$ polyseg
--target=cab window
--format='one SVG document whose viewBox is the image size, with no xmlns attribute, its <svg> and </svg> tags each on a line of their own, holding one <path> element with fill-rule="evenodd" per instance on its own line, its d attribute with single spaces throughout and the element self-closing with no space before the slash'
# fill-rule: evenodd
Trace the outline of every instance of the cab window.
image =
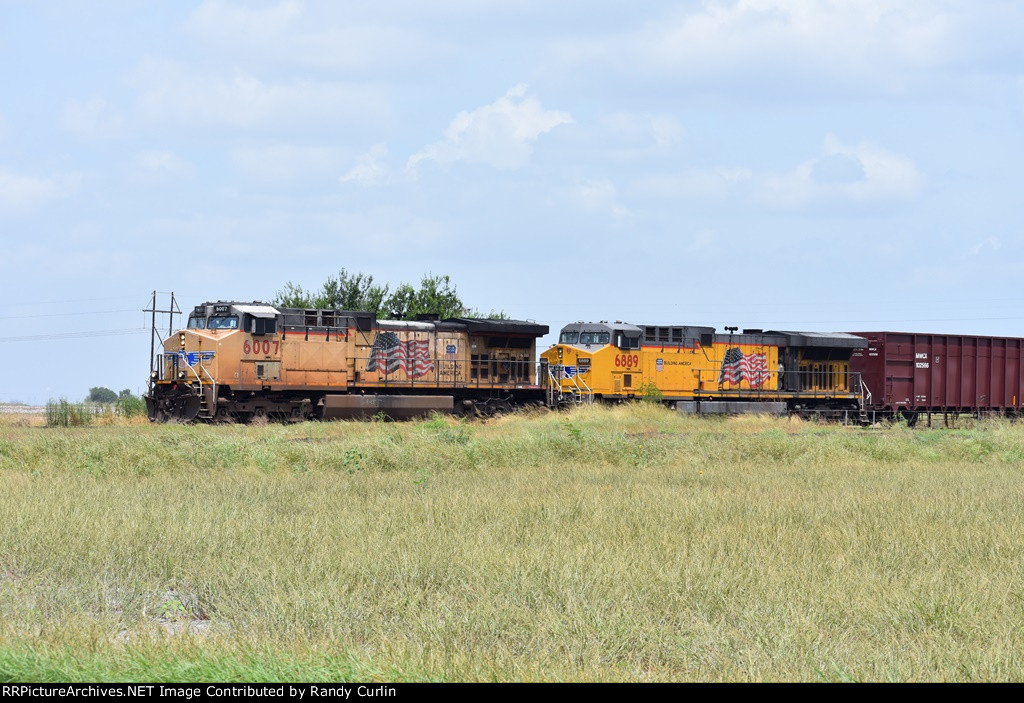
<svg viewBox="0 0 1024 703">
<path fill-rule="evenodd" d="M 604 332 L 590 332 L 580 334 L 580 344 L 587 345 L 591 345 L 608 344 L 610 340 L 610 333 Z"/>
<path fill-rule="evenodd" d="M 224 317 L 210 317 L 207 326 L 208 329 L 238 329 L 238 316 L 226 316 Z"/>
<path fill-rule="evenodd" d="M 621 349 L 625 350 L 636 349 L 640 348 L 640 337 L 629 337 L 619 332 L 616 336 L 616 346 Z"/>
<path fill-rule="evenodd" d="M 190 317 L 187 325 L 189 329 L 206 329 L 206 317 Z"/>
<path fill-rule="evenodd" d="M 572 332 L 562 332 L 560 339 L 560 344 L 577 344 L 579 341 L 579 333 L 574 331 Z"/>
</svg>

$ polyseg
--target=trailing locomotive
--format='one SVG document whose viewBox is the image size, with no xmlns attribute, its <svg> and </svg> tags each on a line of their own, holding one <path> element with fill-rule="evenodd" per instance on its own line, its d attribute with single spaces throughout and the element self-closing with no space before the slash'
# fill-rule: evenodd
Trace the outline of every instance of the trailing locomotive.
<svg viewBox="0 0 1024 703">
<path fill-rule="evenodd" d="M 551 405 L 599 400 L 624 400 L 639 397 L 659 398 L 685 412 L 734 413 L 738 412 L 791 413 L 857 417 L 862 413 L 864 393 L 859 373 L 850 371 L 851 353 L 867 346 L 867 340 L 851 334 L 778 331 L 727 328 L 728 334 L 717 334 L 712 327 L 682 326 L 638 326 L 621 322 L 577 323 L 562 328 L 558 344 L 541 354 L 541 374 L 548 377 L 548 401 Z"/>
<path fill-rule="evenodd" d="M 166 339 L 154 361 L 146 403 L 151 421 L 247 421 L 260 417 L 285 421 L 373 416 L 381 412 L 398 420 L 434 411 L 490 414 L 524 404 L 544 402 L 545 390 L 538 382 L 535 363 L 537 339 L 547 333 L 549 327 L 526 321 L 458 318 L 409 322 L 380 320 L 371 312 L 279 308 L 261 303 L 213 302 L 194 307 L 184 328 Z"/>
</svg>

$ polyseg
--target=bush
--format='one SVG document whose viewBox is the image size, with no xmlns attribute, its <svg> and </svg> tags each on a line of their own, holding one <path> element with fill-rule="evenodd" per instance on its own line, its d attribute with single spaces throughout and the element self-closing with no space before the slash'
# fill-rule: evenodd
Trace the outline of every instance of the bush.
<svg viewBox="0 0 1024 703">
<path fill-rule="evenodd" d="M 93 409 L 83 403 L 69 403 L 65 398 L 56 401 L 51 400 L 46 403 L 46 426 L 51 427 L 73 427 L 91 425 L 95 419 Z"/>
<path fill-rule="evenodd" d="M 664 400 L 664 394 L 652 380 L 639 387 L 641 400 L 657 403 L 662 403 Z"/>
<path fill-rule="evenodd" d="M 128 393 L 123 392 L 117 400 L 115 404 L 115 411 L 120 415 L 124 417 L 129 418 L 145 415 L 147 413 L 145 402 L 141 397 Z"/>
</svg>

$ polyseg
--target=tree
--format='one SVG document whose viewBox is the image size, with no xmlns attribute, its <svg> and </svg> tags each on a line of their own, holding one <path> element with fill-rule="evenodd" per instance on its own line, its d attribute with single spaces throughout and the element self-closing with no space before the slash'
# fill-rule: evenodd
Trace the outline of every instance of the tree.
<svg viewBox="0 0 1024 703">
<path fill-rule="evenodd" d="M 492 312 L 488 315 L 484 315 L 466 306 L 459 296 L 449 276 L 428 274 L 422 277 L 418 288 L 403 282 L 389 294 L 389 285 L 380 286 L 374 284 L 372 275 L 359 273 L 353 274 L 342 268 L 336 277 L 331 275 L 318 291 L 307 291 L 301 286 L 289 282 L 277 293 L 274 304 L 284 307 L 355 310 L 372 312 L 385 319 L 414 320 L 419 315 L 436 315 L 442 319 L 453 317 L 488 317 L 496 319 L 507 319 L 503 312 Z"/>
<path fill-rule="evenodd" d="M 388 286 L 378 286 L 373 284 L 373 276 L 360 273 L 351 274 L 343 267 L 337 276 L 329 276 L 318 291 L 307 291 L 299 285 L 289 282 L 277 293 L 274 304 L 284 307 L 334 309 L 379 312 L 383 307 L 388 294 Z"/>
<path fill-rule="evenodd" d="M 461 300 L 447 275 L 441 276 L 427 275 L 422 278 L 418 289 L 409 284 L 401 284 L 385 303 L 384 310 L 387 316 L 394 319 L 414 320 L 419 315 L 436 315 L 442 319 L 469 315 L 470 310 Z"/>
<path fill-rule="evenodd" d="M 114 403 L 118 398 L 118 394 L 106 387 L 92 387 L 86 399 L 87 402 L 102 403 Z"/>
</svg>

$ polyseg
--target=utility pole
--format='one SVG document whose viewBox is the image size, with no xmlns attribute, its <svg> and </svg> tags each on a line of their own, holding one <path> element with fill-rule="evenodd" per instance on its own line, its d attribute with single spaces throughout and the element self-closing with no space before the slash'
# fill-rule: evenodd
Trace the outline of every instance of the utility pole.
<svg viewBox="0 0 1024 703">
<path fill-rule="evenodd" d="M 150 307 L 143 311 L 151 313 L 151 372 L 147 380 L 147 387 L 151 392 L 153 383 L 152 372 L 156 370 L 155 359 L 155 349 L 158 342 L 162 345 L 163 340 L 160 336 L 157 326 L 157 313 L 169 315 L 168 332 L 169 337 L 173 332 L 173 320 L 175 313 L 182 314 L 176 303 L 175 295 L 173 291 L 168 294 L 170 297 L 169 304 L 167 309 L 157 309 L 157 297 L 158 293 L 154 290 L 152 293 Z"/>
</svg>

